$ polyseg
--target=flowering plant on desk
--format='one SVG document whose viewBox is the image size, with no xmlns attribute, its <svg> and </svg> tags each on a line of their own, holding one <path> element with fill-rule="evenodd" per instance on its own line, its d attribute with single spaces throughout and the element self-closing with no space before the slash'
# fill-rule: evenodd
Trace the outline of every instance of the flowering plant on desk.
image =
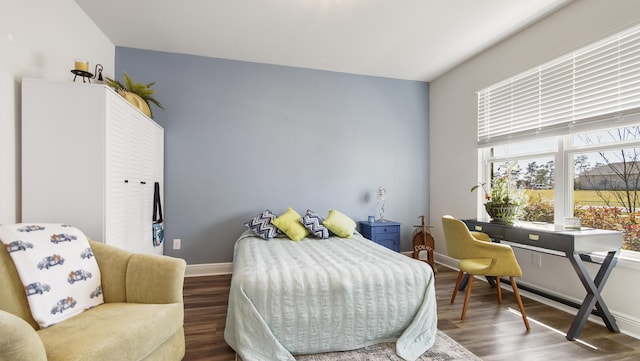
<svg viewBox="0 0 640 361">
<path fill-rule="evenodd" d="M 485 209 L 492 219 L 492 222 L 499 223 L 512 224 L 514 220 L 522 200 L 521 192 L 513 192 L 510 190 L 516 190 L 515 183 L 512 187 L 509 176 L 505 175 L 500 177 L 495 178 L 489 193 L 485 187 L 485 183 L 479 183 L 471 188 L 471 193 L 481 187 L 484 191 L 485 205 Z"/>
</svg>

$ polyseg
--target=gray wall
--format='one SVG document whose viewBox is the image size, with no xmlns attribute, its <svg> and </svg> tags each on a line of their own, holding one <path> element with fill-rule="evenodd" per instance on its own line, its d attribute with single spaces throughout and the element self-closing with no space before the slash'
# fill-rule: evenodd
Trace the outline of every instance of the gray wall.
<svg viewBox="0 0 640 361">
<path fill-rule="evenodd" d="M 232 261 L 234 242 L 244 229 L 243 223 L 264 209 L 270 209 L 278 214 L 293 206 L 301 214 L 308 208 L 326 216 L 329 209 L 338 209 L 358 222 L 376 211 L 376 189 L 381 184 L 388 189 L 385 218 L 402 223 L 402 250 L 411 250 L 411 233 L 419 215 L 428 215 L 428 158 L 429 83 L 348 74 L 126 48 L 116 47 L 116 76 L 120 81 L 124 70 L 137 82 L 155 82 L 156 97 L 167 110 L 154 109 L 154 119 L 165 128 L 165 163 L 164 208 L 166 236 L 165 254 L 185 258 L 190 265 Z M 171 250 L 172 238 L 182 238 L 182 250 Z"/>
</svg>

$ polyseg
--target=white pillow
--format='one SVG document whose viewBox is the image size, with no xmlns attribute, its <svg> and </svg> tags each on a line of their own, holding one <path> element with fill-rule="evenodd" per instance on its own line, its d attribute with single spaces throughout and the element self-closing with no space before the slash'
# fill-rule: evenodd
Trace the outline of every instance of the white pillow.
<svg viewBox="0 0 640 361">
<path fill-rule="evenodd" d="M 43 328 L 55 324 L 103 303 L 100 272 L 86 236 L 78 229 L 67 225 L 55 224 L 14 224 L 12 225 L 0 225 L 0 241 L 4 244 L 11 256 L 23 284 L 33 318 Z"/>
</svg>

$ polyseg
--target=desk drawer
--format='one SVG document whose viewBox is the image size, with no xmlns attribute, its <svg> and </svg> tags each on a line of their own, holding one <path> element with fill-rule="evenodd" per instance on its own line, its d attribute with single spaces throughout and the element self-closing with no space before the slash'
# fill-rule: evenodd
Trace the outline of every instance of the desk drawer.
<svg viewBox="0 0 640 361">
<path fill-rule="evenodd" d="M 528 229 L 513 227 L 515 228 L 505 228 L 504 240 L 527 245 L 565 252 L 573 252 L 573 241 L 572 237 L 560 234 L 555 234 L 547 232 L 538 232 L 532 229 Z"/>
<path fill-rule="evenodd" d="M 495 238 L 500 240 L 504 239 L 504 226 L 495 224 L 484 223 L 480 223 L 470 220 L 464 220 L 465 225 L 466 224 L 470 231 L 474 231 L 481 232 L 488 234 L 491 238 Z"/>
</svg>

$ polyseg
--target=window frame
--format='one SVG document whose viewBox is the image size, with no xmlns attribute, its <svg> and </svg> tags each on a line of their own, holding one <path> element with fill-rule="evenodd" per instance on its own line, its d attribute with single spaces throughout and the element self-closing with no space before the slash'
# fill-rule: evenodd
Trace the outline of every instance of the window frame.
<svg viewBox="0 0 640 361">
<path fill-rule="evenodd" d="M 556 136 L 558 145 L 556 151 L 542 151 L 522 152 L 512 155 L 507 154 L 495 157 L 491 155 L 493 147 L 508 144 L 513 142 L 506 142 L 478 148 L 478 178 L 480 183 L 490 184 L 490 163 L 501 163 L 512 160 L 523 160 L 545 156 L 552 156 L 554 160 L 554 224 L 563 224 L 565 217 L 573 217 L 573 201 L 574 171 L 573 162 L 574 156 L 582 153 L 606 150 L 617 150 L 622 148 L 635 147 L 640 148 L 640 139 L 608 143 L 603 145 L 598 144 L 574 146 L 572 139 L 575 133 Z M 640 269 L 640 251 L 620 250 L 619 259 L 628 260 L 634 263 L 633 269 Z M 483 203 L 482 192 L 478 192 L 477 213 L 478 218 L 486 217 Z M 607 128 L 603 126 L 600 130 L 611 129 L 611 122 Z"/>
</svg>

